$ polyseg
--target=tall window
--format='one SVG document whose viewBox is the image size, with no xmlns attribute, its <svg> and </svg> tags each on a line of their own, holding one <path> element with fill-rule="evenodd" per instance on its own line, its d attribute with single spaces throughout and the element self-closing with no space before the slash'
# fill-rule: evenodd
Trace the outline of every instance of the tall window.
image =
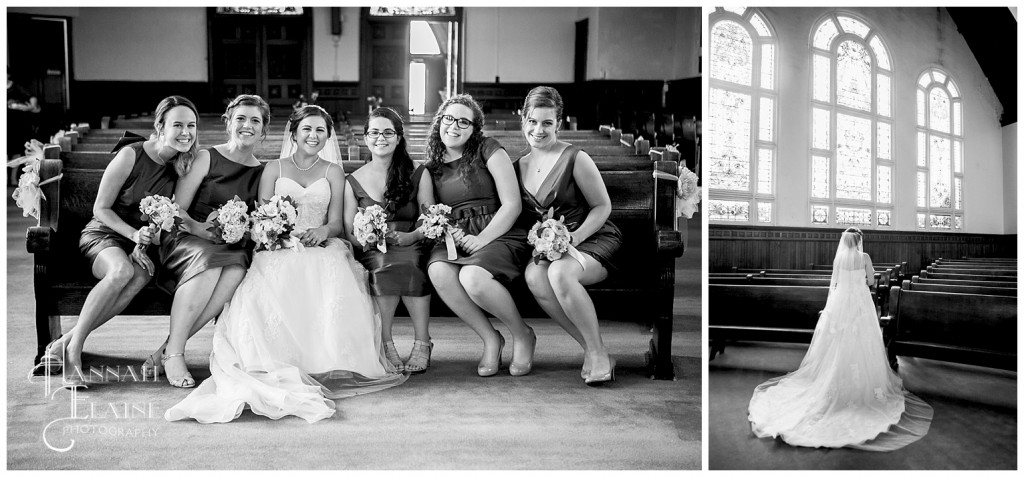
<svg viewBox="0 0 1024 477">
<path fill-rule="evenodd" d="M 852 225 L 871 228 L 890 228 L 893 221 L 892 93 L 892 63 L 886 47 L 878 32 L 865 21 L 844 12 L 826 14 L 818 23 L 811 40 L 812 95 L 811 188 L 810 220 L 813 225 Z"/>
<path fill-rule="evenodd" d="M 769 224 L 774 222 L 775 184 L 774 176 L 777 147 L 776 114 L 777 97 L 776 72 L 777 37 L 763 15 L 755 9 L 736 7 L 717 8 L 710 18 L 710 116 L 706 147 L 709 157 L 709 198 L 707 210 L 711 221 Z"/>
<path fill-rule="evenodd" d="M 950 76 L 936 67 L 925 71 L 919 78 L 917 84 L 917 152 L 916 221 L 918 229 L 951 230 L 963 230 L 963 207 L 962 188 L 964 168 L 963 154 L 962 100 L 959 90 Z"/>
</svg>

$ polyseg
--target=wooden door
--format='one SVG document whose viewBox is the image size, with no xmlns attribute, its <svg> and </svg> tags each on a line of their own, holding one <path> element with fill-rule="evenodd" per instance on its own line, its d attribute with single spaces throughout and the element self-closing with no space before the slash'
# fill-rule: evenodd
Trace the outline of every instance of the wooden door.
<svg viewBox="0 0 1024 477">
<path fill-rule="evenodd" d="M 215 95 L 226 101 L 240 94 L 257 94 L 263 97 L 275 111 L 286 112 L 299 99 L 299 95 L 311 91 L 311 17 L 309 12 L 299 16 L 286 16 L 218 14 L 211 8 L 211 81 Z"/>
<path fill-rule="evenodd" d="M 60 122 L 63 118 L 64 113 L 70 106 L 69 87 L 69 57 L 67 33 L 69 28 L 69 22 L 67 18 L 12 14 L 8 14 L 7 34 L 8 42 L 8 72 L 15 83 L 27 89 L 36 96 L 38 102 L 42 109 L 41 113 L 51 122 Z"/>
<path fill-rule="evenodd" d="M 404 116 L 408 116 L 409 108 L 408 99 L 409 69 L 409 21 L 383 20 L 364 15 L 361 31 L 360 84 L 363 99 L 374 96 L 382 99 L 382 106 L 391 107 Z M 367 101 L 356 117 L 365 117 L 369 110 L 369 102 Z"/>
</svg>

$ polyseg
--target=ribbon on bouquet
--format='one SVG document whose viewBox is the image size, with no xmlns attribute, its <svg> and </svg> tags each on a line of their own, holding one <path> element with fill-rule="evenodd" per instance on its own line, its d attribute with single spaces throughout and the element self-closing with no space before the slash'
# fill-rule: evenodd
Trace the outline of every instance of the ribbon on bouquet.
<svg viewBox="0 0 1024 477">
<path fill-rule="evenodd" d="M 447 254 L 447 260 L 457 260 L 457 252 L 455 243 L 454 238 L 450 231 L 446 230 L 444 234 L 444 241 L 446 246 Z"/>
<path fill-rule="evenodd" d="M 33 139 L 25 143 L 25 156 L 7 162 L 7 167 L 16 167 L 26 163 L 22 175 L 19 179 L 19 185 L 12 194 L 17 206 L 23 210 L 23 217 L 31 216 L 38 219 L 41 205 L 41 200 L 46 199 L 42 191 L 41 186 L 60 180 L 64 175 L 60 174 L 41 182 L 38 174 L 40 164 L 43 157 L 43 150 L 44 144 L 37 140 Z"/>
<path fill-rule="evenodd" d="M 25 155 L 6 162 L 8 168 L 15 167 L 34 161 L 41 161 L 43 158 L 43 147 L 47 146 L 36 139 L 32 139 L 25 143 Z"/>
<path fill-rule="evenodd" d="M 303 252 L 305 247 L 297 237 L 290 237 L 282 242 L 284 248 L 292 249 L 297 252 Z"/>
<path fill-rule="evenodd" d="M 578 261 L 583 269 L 586 270 L 586 264 L 581 252 L 578 251 L 574 246 L 570 244 L 567 250 L 568 255 Z"/>
</svg>

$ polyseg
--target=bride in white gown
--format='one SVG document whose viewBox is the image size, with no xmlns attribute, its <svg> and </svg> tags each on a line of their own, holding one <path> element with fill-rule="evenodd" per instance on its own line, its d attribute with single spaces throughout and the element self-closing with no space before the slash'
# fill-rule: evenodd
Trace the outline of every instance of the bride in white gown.
<svg viewBox="0 0 1024 477">
<path fill-rule="evenodd" d="M 381 320 L 366 289 L 365 270 L 353 257 L 349 242 L 337 238 L 343 229 L 342 200 L 345 180 L 341 166 L 323 160 L 317 155 L 331 135 L 333 121 L 323 109 L 310 105 L 292 114 L 290 138 L 298 144 L 292 156 L 267 164 L 260 182 L 260 198 L 287 194 L 297 201 L 298 215 L 294 234 L 306 247 L 257 252 L 246 276 L 216 323 L 210 360 L 211 375 L 185 399 L 165 412 L 166 420 L 194 419 L 203 423 L 228 422 L 240 416 L 245 407 L 274 420 L 292 414 L 312 423 L 335 414 L 335 399 L 375 391 L 398 385 L 407 379 L 384 358 L 381 341 Z"/>
<path fill-rule="evenodd" d="M 756 387 L 748 409 L 748 415 L 754 434 L 760 437 L 780 437 L 789 445 L 813 447 L 848 447 L 874 451 L 890 451 L 907 445 L 923 437 L 928 432 L 933 412 L 929 405 L 904 389 L 902 379 L 890 369 L 874 305 L 868 288 L 873 282 L 873 267 L 869 256 L 862 251 L 862 232 L 851 227 L 843 233 L 834 262 L 830 289 L 825 308 L 820 315 L 808 350 L 799 368 L 790 374 L 772 379 Z"/>
</svg>

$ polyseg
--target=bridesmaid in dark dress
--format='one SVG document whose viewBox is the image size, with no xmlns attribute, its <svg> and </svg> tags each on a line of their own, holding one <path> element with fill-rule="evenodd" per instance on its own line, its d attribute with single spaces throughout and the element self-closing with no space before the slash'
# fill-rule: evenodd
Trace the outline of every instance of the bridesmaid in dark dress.
<svg viewBox="0 0 1024 477">
<path fill-rule="evenodd" d="M 611 210 L 611 202 L 599 171 L 591 157 L 579 148 L 557 138 L 562 118 L 563 104 L 559 93 L 553 88 L 540 86 L 530 91 L 525 100 L 522 127 L 531 151 L 519 160 L 517 171 L 522 186 L 523 208 L 521 227 L 530 227 L 544 217 L 549 208 L 554 208 L 554 217 L 564 216 L 570 232 L 571 242 L 581 254 L 583 263 L 568 254 L 553 262 L 542 260 L 537 263 L 530 261 L 525 270 L 527 284 L 542 308 L 574 338 L 586 351 L 581 375 L 590 386 L 614 380 L 614 359 L 610 358 L 600 335 L 595 307 L 584 286 L 600 282 L 607 277 L 612 258 L 622 242 L 620 230 L 608 220 Z"/>
<path fill-rule="evenodd" d="M 432 183 L 423 166 L 416 167 L 408 153 L 402 118 L 390 108 L 376 108 L 370 115 L 364 127 L 364 139 L 372 154 L 372 161 L 347 177 L 349 185 L 345 193 L 345 221 L 348 241 L 358 244 L 353 234 L 353 221 L 358 207 L 381 205 L 388 215 L 389 235 L 387 239 L 387 253 L 382 253 L 373 246 L 364 252 L 358 245 L 354 247 L 357 259 L 370 273 L 369 286 L 381 312 L 382 337 L 386 358 L 399 370 L 422 374 L 429 366 L 432 345 L 428 328 L 431 287 L 426 275 L 426 261 L 432 243 L 424 240 L 423 234 L 416 230 L 416 222 L 421 212 L 420 206 L 434 204 Z M 391 331 L 395 312 L 400 299 L 409 311 L 414 326 L 415 340 L 407 362 L 403 362 L 395 347 Z"/>
<path fill-rule="evenodd" d="M 139 209 L 140 201 L 148 195 L 171 196 L 178 176 L 188 172 L 197 153 L 197 110 L 191 101 L 177 95 L 161 100 L 155 111 L 155 131 L 149 140 L 141 138 L 127 146 L 125 139 L 118 143 L 121 147 L 104 171 L 93 208 L 94 217 L 82 231 L 79 244 L 81 251 L 90 262 L 93 275 L 99 280 L 87 297 L 74 329 L 49 345 L 40 363 L 50 373 L 57 373 L 64 364 L 61 349 L 66 355 L 65 387 L 87 387 L 81 369 L 81 353 L 88 334 L 122 311 L 151 279 L 154 272 L 153 258 L 135 246 L 160 242 L 160 234 L 152 234 Z"/>
<path fill-rule="evenodd" d="M 515 376 L 527 374 L 531 369 L 537 335 L 525 324 L 506 286 L 521 274 L 527 254 L 526 231 L 513 227 L 521 211 L 521 198 L 512 161 L 498 142 L 482 135 L 483 114 L 477 102 L 469 95 L 455 95 L 444 102 L 435 114 L 428 141 L 426 166 L 431 174 L 437 202 L 452 206 L 454 217 L 463 231 L 456 238 L 460 253 L 456 260 L 448 260 L 444 243 L 436 245 L 429 259 L 428 274 L 441 299 L 482 338 L 485 349 L 477 370 L 480 376 L 493 376 L 498 372 L 505 340 L 482 312 L 488 311 L 508 326 L 514 340 L 510 373 Z"/>
<path fill-rule="evenodd" d="M 171 311 L 169 336 L 163 347 L 155 352 L 143 365 L 145 374 L 159 375 L 162 364 L 169 383 L 176 387 L 193 387 L 195 382 L 185 366 L 184 349 L 187 340 L 222 311 L 224 304 L 229 301 L 251 262 L 252 250 L 241 243 L 228 244 L 208 230 L 213 224 L 209 220 L 210 214 L 236 195 L 246 202 L 250 211 L 254 208 L 263 166 L 252 153 L 265 136 L 270 114 L 269 105 L 258 95 L 241 95 L 231 102 L 223 116 L 229 138 L 228 142 L 199 152 L 191 171 L 181 177 L 175 189 L 175 200 L 182 210 L 183 225 L 160 246 L 160 257 L 163 268 L 157 284 L 174 295 Z"/>
</svg>

